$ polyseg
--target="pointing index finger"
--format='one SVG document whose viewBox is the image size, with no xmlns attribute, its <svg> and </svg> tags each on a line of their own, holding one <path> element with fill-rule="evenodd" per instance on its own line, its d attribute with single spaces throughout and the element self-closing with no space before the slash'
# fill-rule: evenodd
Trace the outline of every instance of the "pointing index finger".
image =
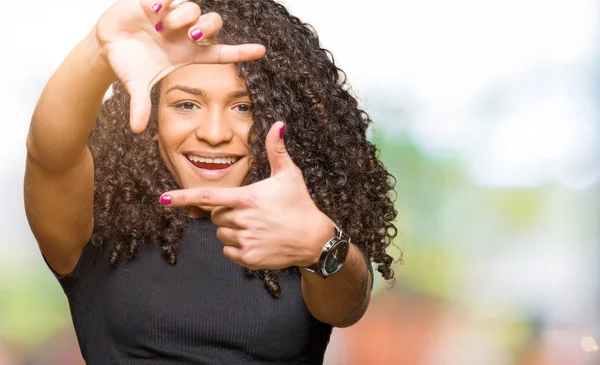
<svg viewBox="0 0 600 365">
<path fill-rule="evenodd" d="M 177 190 L 165 193 L 160 198 L 160 204 L 178 207 L 191 206 L 217 206 L 234 207 L 240 204 L 245 193 L 244 187 L 229 188 L 221 187 L 217 187 L 213 188 L 194 188 Z"/>
</svg>

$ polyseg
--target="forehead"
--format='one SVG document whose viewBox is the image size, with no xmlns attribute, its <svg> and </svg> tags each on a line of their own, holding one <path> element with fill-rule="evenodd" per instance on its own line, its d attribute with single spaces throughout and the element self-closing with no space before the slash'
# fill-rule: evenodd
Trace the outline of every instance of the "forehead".
<svg viewBox="0 0 600 365">
<path fill-rule="evenodd" d="M 239 77 L 238 70 L 234 64 L 191 64 L 178 69 L 166 76 L 161 82 L 161 88 L 163 92 L 176 85 L 181 85 L 211 90 L 218 90 L 222 89 L 233 90 L 245 89 L 245 84 L 243 79 Z"/>
</svg>

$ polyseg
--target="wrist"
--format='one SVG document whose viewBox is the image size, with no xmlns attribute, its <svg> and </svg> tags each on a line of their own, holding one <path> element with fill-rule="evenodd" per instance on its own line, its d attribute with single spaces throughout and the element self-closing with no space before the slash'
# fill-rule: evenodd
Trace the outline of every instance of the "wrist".
<svg viewBox="0 0 600 365">
<path fill-rule="evenodd" d="M 326 278 L 338 272 L 342 267 L 348 255 L 351 239 L 334 222 L 327 218 L 330 224 L 334 229 L 334 233 L 326 242 L 321 249 L 321 252 L 316 263 L 304 268 L 305 270 L 322 277 L 322 278 Z"/>
<path fill-rule="evenodd" d="M 310 227 L 313 227 L 303 241 L 304 250 L 304 254 L 297 266 L 302 267 L 308 267 L 318 263 L 319 260 L 324 247 L 331 238 L 335 236 L 335 226 L 329 217 L 323 213 L 319 211 L 319 213 L 311 220 Z"/>
<path fill-rule="evenodd" d="M 95 26 L 89 34 L 83 39 L 80 45 L 84 50 L 88 64 L 95 74 L 104 78 L 111 83 L 117 79 L 117 77 L 112 68 L 108 59 L 108 57 L 100 44 L 96 31 L 96 27 Z"/>
</svg>

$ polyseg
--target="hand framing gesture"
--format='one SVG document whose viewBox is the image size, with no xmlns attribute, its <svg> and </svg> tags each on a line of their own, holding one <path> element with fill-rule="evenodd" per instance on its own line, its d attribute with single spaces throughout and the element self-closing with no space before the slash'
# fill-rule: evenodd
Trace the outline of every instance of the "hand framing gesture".
<svg viewBox="0 0 600 365">
<path fill-rule="evenodd" d="M 161 197 L 161 203 L 173 206 L 193 206 L 212 207 L 211 218 L 218 227 L 217 236 L 224 244 L 224 254 L 232 261 L 242 266 L 253 269 L 279 269 L 294 266 L 309 266 L 316 262 L 323 246 L 334 234 L 334 228 L 328 217 L 317 208 L 309 194 L 301 172 L 288 155 L 283 141 L 284 123 L 278 122 L 273 125 L 266 138 L 266 149 L 271 169 L 271 177 L 247 186 L 231 188 L 202 188 L 184 189 L 165 193 Z"/>
<path fill-rule="evenodd" d="M 137 133 L 141 132 L 146 128 L 151 109 L 150 92 L 153 86 L 165 76 L 176 69 L 192 63 L 234 63 L 258 59 L 264 55 L 265 47 L 256 44 L 234 45 L 201 44 L 197 42 L 214 38 L 222 28 L 222 18 L 216 13 L 202 14 L 200 7 L 191 1 L 172 7 L 173 0 L 121 0 L 104 13 L 94 28 L 96 38 L 101 51 L 117 76 L 124 84 L 131 97 L 130 116 L 130 124 L 133 131 Z"/>
</svg>

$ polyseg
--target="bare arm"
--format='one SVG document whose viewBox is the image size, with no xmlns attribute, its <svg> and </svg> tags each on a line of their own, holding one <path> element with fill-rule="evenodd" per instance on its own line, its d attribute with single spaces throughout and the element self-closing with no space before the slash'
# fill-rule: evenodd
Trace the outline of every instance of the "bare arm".
<svg viewBox="0 0 600 365">
<path fill-rule="evenodd" d="M 302 292 L 306 305 L 313 316 L 323 322 L 328 323 L 336 327 L 347 327 L 357 323 L 367 310 L 370 301 L 371 285 L 371 275 L 363 255 L 355 245 L 351 245 L 344 265 L 338 272 L 324 279 L 317 275 L 301 269 L 302 281 Z M 321 234 L 321 241 L 325 242 L 336 234 L 330 224 L 325 226 L 331 227 Z"/>
<path fill-rule="evenodd" d="M 55 73 L 43 92 L 33 116 L 27 142 L 28 151 L 25 182 L 25 208 L 31 228 L 50 266 L 61 275 L 71 272 L 93 230 L 93 191 L 94 175 L 93 162 L 87 143 L 100 108 L 103 96 L 112 82 L 118 77 L 131 96 L 130 124 L 134 133 L 145 130 L 151 110 L 150 91 L 157 82 L 173 70 L 194 63 L 235 63 L 258 59 L 266 53 L 264 46 L 256 44 L 228 45 L 199 45 L 192 38 L 190 31 L 195 28 L 203 29 L 205 39 L 214 38 L 222 28 L 222 19 L 215 13 L 202 14 L 199 5 L 189 1 L 171 8 L 172 0 L 161 0 L 162 8 L 153 7 L 154 0 L 119 0 L 101 16 L 93 30 L 69 55 Z M 155 27 L 159 22 L 168 28 L 160 30 Z M 168 31 L 169 37 L 162 36 Z"/>
<path fill-rule="evenodd" d="M 266 149 L 271 169 L 271 177 L 253 184 L 236 188 L 222 187 L 206 187 L 185 189 L 166 192 L 162 195 L 170 197 L 163 204 L 182 207 L 197 206 L 210 208 L 212 221 L 218 226 L 217 236 L 224 245 L 224 256 L 241 266 L 252 269 L 281 269 L 291 267 L 309 267 L 318 260 L 324 244 L 336 234 L 331 220 L 317 208 L 308 191 L 301 171 L 294 163 L 287 152 L 282 137 L 285 130 L 283 122 L 275 122 L 266 138 Z M 370 301 L 371 283 L 370 273 L 364 256 L 355 245 L 351 245 L 345 263 L 339 271 L 325 279 L 305 270 L 300 270 L 302 274 L 302 291 L 305 303 L 313 316 L 322 322 L 338 327 L 347 327 L 357 322 L 365 312 Z"/>
<path fill-rule="evenodd" d="M 24 190 L 26 211 L 30 226 L 47 261 L 56 272 L 63 275 L 71 272 L 78 260 L 83 247 L 91 235 L 93 227 L 93 183 L 94 179 L 93 162 L 87 143 L 101 106 L 103 95 L 116 77 L 102 55 L 92 32 L 76 46 L 53 75 L 44 90 L 33 115 L 27 141 L 27 155 Z"/>
</svg>

